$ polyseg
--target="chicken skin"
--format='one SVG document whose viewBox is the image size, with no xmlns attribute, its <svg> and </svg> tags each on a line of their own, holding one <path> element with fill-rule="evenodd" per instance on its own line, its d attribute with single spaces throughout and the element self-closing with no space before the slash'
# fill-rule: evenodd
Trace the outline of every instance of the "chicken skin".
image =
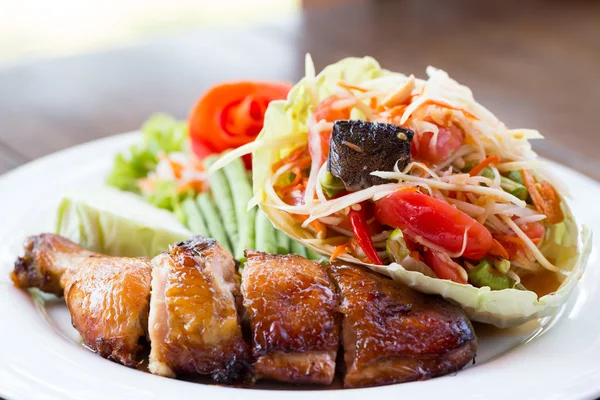
<svg viewBox="0 0 600 400">
<path fill-rule="evenodd" d="M 331 276 L 338 286 L 342 299 L 340 310 L 343 314 L 342 336 L 346 369 L 344 387 L 361 387 L 404 382 L 430 378 L 459 370 L 474 358 L 477 348 L 477 341 L 471 324 L 460 308 L 435 297 L 423 295 L 399 283 L 358 266 L 334 263 L 329 266 Z"/>
<path fill-rule="evenodd" d="M 122 257 L 111 257 L 91 252 L 60 236 L 52 234 L 42 234 L 27 238 L 24 247 L 24 256 L 17 259 L 11 278 L 16 286 L 23 288 L 37 288 L 45 292 L 64 297 L 69 310 L 74 328 L 81 334 L 84 344 L 93 351 L 104 357 L 134 368 L 140 363 L 139 354 L 143 347 L 138 342 L 144 337 L 147 327 L 151 277 L 151 268 L 148 260 Z"/>
<path fill-rule="evenodd" d="M 253 354 L 256 359 L 254 366 L 254 372 L 257 379 L 272 379 L 286 382 L 324 384 L 331 384 L 335 371 L 335 359 L 339 344 L 340 319 L 337 313 L 337 297 L 335 288 L 323 266 L 296 255 L 277 256 L 255 251 L 246 250 L 247 260 L 243 271 L 242 290 L 252 333 Z"/>
<path fill-rule="evenodd" d="M 149 370 L 154 374 L 171 377 L 179 375 L 201 374 L 210 375 L 219 383 L 230 383 L 245 379 L 251 364 L 249 348 L 243 339 L 236 304 L 236 297 L 239 293 L 239 281 L 232 255 L 213 239 L 208 239 L 201 236 L 194 236 L 185 242 L 177 243 L 169 251 L 156 256 L 153 260 L 151 307 L 149 319 L 149 332 L 151 347 Z"/>
</svg>

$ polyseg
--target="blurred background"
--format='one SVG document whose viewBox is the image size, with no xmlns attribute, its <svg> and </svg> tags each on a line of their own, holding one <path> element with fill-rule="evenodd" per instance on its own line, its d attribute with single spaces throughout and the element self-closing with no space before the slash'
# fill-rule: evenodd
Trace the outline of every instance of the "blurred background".
<svg viewBox="0 0 600 400">
<path fill-rule="evenodd" d="M 152 112 L 167 112 L 184 119 L 196 99 L 206 88 L 219 81 L 251 78 L 295 81 L 303 75 L 303 55 L 310 51 L 318 69 L 345 56 L 374 56 L 386 68 L 423 77 L 427 64 L 447 70 L 452 77 L 472 88 L 477 99 L 498 115 L 508 126 L 537 128 L 549 139 L 534 146 L 542 154 L 600 180 L 600 163 L 596 154 L 600 144 L 596 121 L 600 108 L 600 2 L 589 0 L 257 0 L 0 0 L 0 174 L 35 158 L 89 140 L 136 129 Z"/>
<path fill-rule="evenodd" d="M 19 62 L 41 58 L 67 56 L 79 53 L 102 50 L 117 46 L 131 44 L 162 35 L 180 33 L 194 28 L 210 26 L 235 26 L 255 24 L 299 12 L 302 5 L 301 0 L 174 0 L 52 0 L 1 0 L 0 6 L 3 11 L 0 15 L 0 36 L 6 39 L 0 42 L 0 62 Z"/>
</svg>

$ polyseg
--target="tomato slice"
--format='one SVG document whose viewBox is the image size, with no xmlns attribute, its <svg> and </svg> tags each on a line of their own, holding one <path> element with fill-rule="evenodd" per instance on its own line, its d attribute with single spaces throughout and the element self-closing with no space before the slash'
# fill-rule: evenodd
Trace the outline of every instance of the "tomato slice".
<svg viewBox="0 0 600 400">
<path fill-rule="evenodd" d="M 462 248 L 465 230 L 468 228 L 466 246 L 463 256 L 470 259 L 479 260 L 487 254 L 493 245 L 493 238 L 489 231 L 481 224 L 463 212 L 442 201 L 422 193 L 405 191 L 398 191 L 376 201 L 375 218 L 382 223 L 389 226 L 402 229 L 409 236 L 415 238 L 419 236 L 451 253 L 459 253 Z"/>
<path fill-rule="evenodd" d="M 507 236 L 499 236 L 495 238 L 504 247 L 508 254 L 508 258 L 511 260 L 518 260 L 524 258 L 527 247 L 523 241 L 512 232 Z M 536 245 L 543 238 L 545 231 L 544 226 L 538 222 L 534 222 L 519 226 L 524 232 Z"/>
<path fill-rule="evenodd" d="M 466 284 L 467 282 L 462 276 L 457 269 L 455 265 L 445 262 L 435 251 L 427 250 L 423 253 L 425 262 L 434 272 L 438 278 L 443 279 L 450 280 L 459 283 Z"/>
<path fill-rule="evenodd" d="M 411 157 L 419 161 L 423 161 L 433 164 L 437 164 L 446 160 L 457 150 L 461 147 L 464 141 L 464 137 L 463 132 L 456 126 L 447 127 L 438 126 L 439 130 L 436 144 L 433 150 L 430 145 L 433 136 L 433 132 L 417 133 L 411 143 Z"/>
<path fill-rule="evenodd" d="M 539 242 L 543 237 L 545 233 L 545 229 L 543 225 L 539 222 L 534 222 L 519 226 L 525 234 L 535 243 Z"/>
</svg>

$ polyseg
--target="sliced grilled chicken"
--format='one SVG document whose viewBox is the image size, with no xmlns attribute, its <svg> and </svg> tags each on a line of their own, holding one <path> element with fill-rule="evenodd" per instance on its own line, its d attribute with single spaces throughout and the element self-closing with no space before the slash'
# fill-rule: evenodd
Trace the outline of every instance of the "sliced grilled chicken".
<svg viewBox="0 0 600 400">
<path fill-rule="evenodd" d="M 151 342 L 151 348 L 149 369 L 152 373 L 170 377 L 179 375 L 202 374 L 210 375 L 218 382 L 229 383 L 244 379 L 251 363 L 249 349 L 243 339 L 234 295 L 239 294 L 239 280 L 231 254 L 214 240 L 195 235 L 188 240 L 174 245 L 169 251 L 156 256 L 153 260 L 151 307 L 149 321 L 149 334 Z"/>
<path fill-rule="evenodd" d="M 272 379 L 286 382 L 324 384 L 331 384 L 335 371 L 335 359 L 339 344 L 340 321 L 337 312 L 337 297 L 335 289 L 324 268 L 318 264 L 296 255 L 277 256 L 255 251 L 246 250 L 247 260 L 243 271 L 242 290 L 252 333 L 253 354 L 255 358 L 254 371 L 257 379 Z"/>
<path fill-rule="evenodd" d="M 423 295 L 403 285 L 358 266 L 334 263 L 329 266 L 330 274 L 338 286 L 342 299 L 340 310 L 344 314 L 342 332 L 346 369 L 344 387 L 361 387 L 404 382 L 430 378 L 459 370 L 474 358 L 477 350 L 477 340 L 471 324 L 462 309 L 435 297 Z"/>
<path fill-rule="evenodd" d="M 42 234 L 27 238 L 24 246 L 25 254 L 17 260 L 11 277 L 16 286 L 23 288 L 35 287 L 43 291 L 64 297 L 70 312 L 73 325 L 81 335 L 85 345 L 102 356 L 131 367 L 137 366 L 140 360 L 139 353 L 143 347 L 138 342 L 144 337 L 147 327 L 151 277 L 151 268 L 148 260 L 122 257 L 111 257 L 91 252 L 60 236 L 52 234 Z"/>
</svg>

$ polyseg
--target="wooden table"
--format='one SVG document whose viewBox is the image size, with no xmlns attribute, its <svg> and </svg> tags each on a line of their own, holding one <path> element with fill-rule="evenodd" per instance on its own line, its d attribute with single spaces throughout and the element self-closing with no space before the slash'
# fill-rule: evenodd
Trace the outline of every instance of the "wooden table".
<svg viewBox="0 0 600 400">
<path fill-rule="evenodd" d="M 600 162 L 596 161 L 600 142 L 598 131 L 600 108 L 600 3 L 591 1 L 534 1 L 424 0 L 380 1 L 373 0 L 352 2 L 309 11 L 298 17 L 247 29 L 202 29 L 109 51 L 0 68 L 0 174 L 43 155 L 89 140 L 135 129 L 152 113 L 162 111 L 183 118 L 198 95 L 210 85 L 223 80 L 252 78 L 296 80 L 302 76 L 304 52 L 311 52 L 318 69 L 345 56 L 373 55 L 385 68 L 424 76 L 424 69 L 429 64 L 445 69 L 456 79 L 472 88 L 478 100 L 492 110 L 511 127 L 538 128 L 549 140 L 534 143 L 539 153 L 600 179 Z"/>
</svg>

